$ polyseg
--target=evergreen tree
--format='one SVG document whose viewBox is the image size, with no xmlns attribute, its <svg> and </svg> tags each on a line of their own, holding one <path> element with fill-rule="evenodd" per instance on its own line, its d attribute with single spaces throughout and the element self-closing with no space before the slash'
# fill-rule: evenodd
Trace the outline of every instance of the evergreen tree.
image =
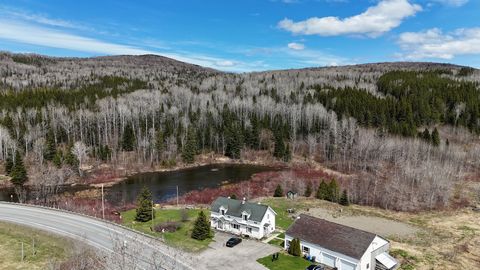
<svg viewBox="0 0 480 270">
<path fill-rule="evenodd" d="M 328 185 L 328 193 L 326 200 L 333 202 L 338 202 L 339 198 L 339 187 L 337 181 L 334 179 L 332 179 Z"/>
<path fill-rule="evenodd" d="M 322 179 L 321 183 L 320 183 L 317 191 L 316 196 L 317 199 L 326 200 L 328 196 L 329 192 L 329 188 L 327 183 Z"/>
<path fill-rule="evenodd" d="M 431 137 L 431 141 L 434 146 L 439 146 L 440 144 L 440 136 L 438 131 L 437 128 L 435 128 L 432 133 Z"/>
<path fill-rule="evenodd" d="M 429 131 L 426 127 L 424 131 L 421 135 L 421 136 L 425 141 L 430 142 L 431 140 L 431 136 Z"/>
<path fill-rule="evenodd" d="M 225 155 L 233 159 L 239 159 L 241 155 L 242 145 L 243 145 L 242 138 L 241 130 L 239 125 L 235 124 L 228 128 L 227 132 L 226 133 L 226 146 Z"/>
<path fill-rule="evenodd" d="M 152 202 L 152 194 L 149 189 L 145 186 L 144 186 L 137 198 L 137 204 L 135 220 L 141 222 L 146 222 L 152 220 L 153 203 Z"/>
<path fill-rule="evenodd" d="M 289 162 L 291 160 L 292 156 L 291 149 L 290 151 L 290 147 L 288 144 L 285 150 L 284 156 L 283 157 L 283 161 L 285 162 Z"/>
<path fill-rule="evenodd" d="M 135 137 L 134 133 L 133 128 L 129 122 L 125 127 L 122 139 L 122 149 L 125 151 L 132 151 L 134 150 L 135 142 Z"/>
<path fill-rule="evenodd" d="M 54 165 L 58 168 L 61 168 L 63 160 L 63 154 L 61 150 L 60 150 L 56 152 L 52 161 Z"/>
<path fill-rule="evenodd" d="M 17 151 L 16 150 L 14 165 L 10 174 L 11 178 L 11 182 L 15 185 L 23 185 L 28 179 L 26 170 L 19 152 Z"/>
<path fill-rule="evenodd" d="M 195 156 L 196 155 L 198 151 L 198 147 L 196 137 L 196 132 L 194 128 L 190 127 L 187 133 L 187 140 L 182 152 L 182 158 L 184 162 L 190 164 L 194 162 Z"/>
<path fill-rule="evenodd" d="M 277 197 L 282 197 L 284 196 L 284 192 L 281 186 L 282 185 L 277 185 L 276 190 L 275 188 L 274 195 L 272 196 Z"/>
<path fill-rule="evenodd" d="M 285 144 L 283 138 L 280 133 L 280 131 L 276 131 L 275 137 L 274 154 L 273 152 L 274 157 L 279 158 L 277 159 L 282 159 L 284 158 L 286 149 Z"/>
<path fill-rule="evenodd" d="M 69 145 L 65 156 L 65 163 L 74 168 L 77 168 L 79 164 L 79 162 L 77 158 L 72 152 L 73 145 Z"/>
<path fill-rule="evenodd" d="M 205 215 L 203 211 L 201 211 L 198 216 L 194 224 L 194 227 L 191 234 L 191 238 L 198 240 L 204 240 L 211 237 L 212 236 L 211 231 L 210 224 Z"/>
<path fill-rule="evenodd" d="M 156 133 L 155 144 L 155 148 L 157 152 L 158 155 L 160 156 L 163 152 L 165 148 L 165 142 L 164 133 L 160 130 L 159 129 Z"/>
<path fill-rule="evenodd" d="M 46 143 L 44 153 L 44 159 L 48 161 L 52 161 L 55 156 L 56 152 L 55 136 L 53 130 L 51 129 L 48 130 L 46 137 Z"/>
<path fill-rule="evenodd" d="M 111 155 L 111 151 L 108 145 L 103 145 L 105 146 L 100 145 L 98 152 L 98 157 L 103 161 L 108 161 L 110 159 Z"/>
<path fill-rule="evenodd" d="M 306 188 L 304 195 L 306 197 L 310 197 L 312 193 L 312 183 L 310 182 L 308 182 Z"/>
<path fill-rule="evenodd" d="M 348 194 L 346 189 L 344 189 L 341 196 L 339 203 L 342 205 L 346 206 L 350 205 L 350 200 L 349 202 Z"/>
<path fill-rule="evenodd" d="M 8 156 L 5 161 L 4 167 L 5 165 L 5 171 L 6 175 L 10 175 L 10 174 L 12 171 L 14 164 L 12 158 L 9 156 Z"/>
<path fill-rule="evenodd" d="M 233 199 L 235 199 L 236 201 L 237 197 L 236 194 L 231 194 L 230 198 Z"/>
<path fill-rule="evenodd" d="M 297 238 L 295 238 L 290 241 L 290 245 L 288 251 L 289 254 L 293 256 L 301 256 L 302 253 L 300 244 L 300 240 Z"/>
</svg>

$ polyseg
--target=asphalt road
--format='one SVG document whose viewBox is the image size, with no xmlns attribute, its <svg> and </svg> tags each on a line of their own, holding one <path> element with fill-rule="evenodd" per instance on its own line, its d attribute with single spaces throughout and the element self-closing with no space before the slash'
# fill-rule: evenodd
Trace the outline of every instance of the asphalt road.
<svg viewBox="0 0 480 270">
<path fill-rule="evenodd" d="M 196 269 L 190 265 L 195 265 L 195 259 L 177 250 L 167 246 L 160 241 L 151 238 L 124 228 L 114 224 L 97 219 L 71 213 L 50 209 L 21 205 L 5 203 L 0 203 L 0 221 L 11 222 L 35 228 L 71 238 L 85 243 L 102 251 L 106 258 L 106 268 L 112 269 Z"/>
</svg>

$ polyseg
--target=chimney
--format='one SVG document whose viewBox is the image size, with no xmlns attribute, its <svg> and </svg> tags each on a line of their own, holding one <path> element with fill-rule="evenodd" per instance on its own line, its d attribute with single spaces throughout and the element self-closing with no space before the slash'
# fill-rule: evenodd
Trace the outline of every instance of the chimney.
<svg viewBox="0 0 480 270">
<path fill-rule="evenodd" d="M 245 196 L 244 198 L 243 196 L 242 204 L 245 204 L 246 200 Z"/>
</svg>

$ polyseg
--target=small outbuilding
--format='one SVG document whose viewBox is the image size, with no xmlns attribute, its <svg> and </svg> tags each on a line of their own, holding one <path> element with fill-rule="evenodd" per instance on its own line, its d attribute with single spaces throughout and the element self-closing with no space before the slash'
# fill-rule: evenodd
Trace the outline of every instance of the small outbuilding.
<svg viewBox="0 0 480 270">
<path fill-rule="evenodd" d="M 286 195 L 288 199 L 295 199 L 297 196 L 298 195 L 297 192 L 291 190 L 289 191 L 288 191 Z"/>
</svg>

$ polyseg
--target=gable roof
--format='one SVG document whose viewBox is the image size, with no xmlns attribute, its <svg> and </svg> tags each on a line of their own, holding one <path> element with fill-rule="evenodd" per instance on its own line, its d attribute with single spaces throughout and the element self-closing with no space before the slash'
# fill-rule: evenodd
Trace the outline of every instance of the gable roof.
<svg viewBox="0 0 480 270">
<path fill-rule="evenodd" d="M 376 236 L 375 234 L 339 224 L 322 219 L 317 218 L 303 214 L 301 214 L 297 220 L 288 229 L 286 233 L 288 235 L 322 247 L 348 256 L 360 260 Z"/>
<path fill-rule="evenodd" d="M 222 206 L 227 209 L 226 215 L 232 216 L 240 218 L 242 217 L 242 211 L 250 214 L 249 219 L 254 221 L 261 222 L 266 212 L 269 207 L 266 205 L 248 202 L 242 203 L 242 201 L 223 197 L 219 197 L 212 203 L 211 207 L 211 211 L 219 213 Z"/>
</svg>

